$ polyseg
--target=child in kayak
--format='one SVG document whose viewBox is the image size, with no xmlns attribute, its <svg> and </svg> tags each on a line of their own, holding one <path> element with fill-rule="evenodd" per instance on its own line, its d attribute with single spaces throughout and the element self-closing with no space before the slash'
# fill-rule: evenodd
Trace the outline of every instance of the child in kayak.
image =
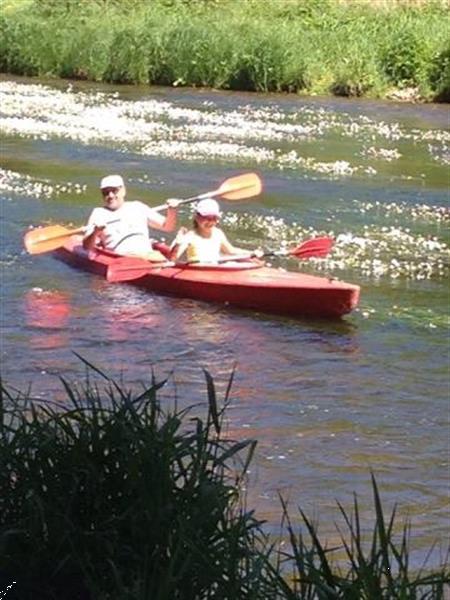
<svg viewBox="0 0 450 600">
<path fill-rule="evenodd" d="M 149 237 L 149 227 L 167 232 L 173 231 L 176 225 L 179 200 L 173 199 L 167 200 L 167 213 L 165 217 L 161 215 L 140 201 L 125 201 L 126 189 L 121 175 L 108 175 L 101 180 L 100 187 L 103 198 L 104 206 L 93 209 L 87 224 L 87 233 L 83 240 L 83 245 L 87 250 L 91 250 L 98 246 L 112 251 L 122 255 L 129 255 L 158 260 L 166 259 L 156 249 Z"/>
<path fill-rule="evenodd" d="M 221 215 L 218 203 L 213 199 L 208 198 L 200 201 L 196 207 L 193 223 L 193 229 L 189 231 L 183 227 L 179 230 L 175 239 L 171 246 L 172 250 L 170 257 L 171 260 L 177 260 L 186 254 L 187 262 L 198 263 L 218 263 L 223 256 L 235 256 L 242 255 L 249 256 L 249 251 L 233 246 L 228 240 L 225 234 L 217 225 Z M 262 252 L 257 251 L 252 255 L 261 256 Z"/>
</svg>

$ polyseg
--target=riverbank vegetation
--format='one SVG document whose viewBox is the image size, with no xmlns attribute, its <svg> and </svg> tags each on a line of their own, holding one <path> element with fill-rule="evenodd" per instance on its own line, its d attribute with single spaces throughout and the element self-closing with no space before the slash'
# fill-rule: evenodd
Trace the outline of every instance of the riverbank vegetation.
<svg viewBox="0 0 450 600">
<path fill-rule="evenodd" d="M 81 79 L 104 82 L 180 86 L 205 86 L 219 89 L 351 96 L 388 97 L 442 101 L 450 101 L 450 17 L 446 0 L 395 0 L 372 2 L 361 0 L 91 0 L 3 0 L 0 15 L 0 70 L 6 73 L 31 76 Z"/>
<path fill-rule="evenodd" d="M 253 440 L 231 440 L 224 430 L 232 377 L 228 385 L 223 403 L 219 403 L 213 379 L 205 370 L 208 404 L 206 419 L 198 415 L 202 404 L 183 410 L 162 410 L 159 398 L 166 381 L 155 381 L 138 392 L 129 391 L 93 367 L 94 372 L 107 380 L 104 388 L 91 379 L 81 388 L 62 379 L 67 395 L 66 408 L 0 387 L 0 589 L 11 599 L 32 600 L 158 600 L 246 599 L 263 600 L 338 599 L 442 599 L 449 574 L 446 564 L 432 571 L 413 572 L 409 565 L 409 526 L 398 529 L 395 514 L 385 517 L 374 478 L 374 523 L 371 535 L 367 524 L 362 523 L 356 498 L 352 516 L 340 506 L 345 531 L 339 548 L 326 548 L 310 519 L 301 511 L 302 524 L 298 533 L 282 499 L 287 542 L 284 546 L 269 539 L 255 513 L 246 507 L 242 492 L 255 448 Z"/>
</svg>

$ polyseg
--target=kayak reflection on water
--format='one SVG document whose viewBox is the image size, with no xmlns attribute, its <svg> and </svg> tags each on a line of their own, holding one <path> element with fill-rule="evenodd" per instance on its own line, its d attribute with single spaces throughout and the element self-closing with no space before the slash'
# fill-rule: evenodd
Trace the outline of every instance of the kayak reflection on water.
<svg viewBox="0 0 450 600">
<path fill-rule="evenodd" d="M 68 337 L 67 326 L 71 313 L 70 298 L 68 294 L 60 291 L 45 291 L 40 288 L 34 288 L 24 295 L 24 319 L 27 326 L 31 331 L 29 338 L 30 347 L 38 349 L 48 349 L 63 348 L 67 346 L 68 342 Z"/>
</svg>

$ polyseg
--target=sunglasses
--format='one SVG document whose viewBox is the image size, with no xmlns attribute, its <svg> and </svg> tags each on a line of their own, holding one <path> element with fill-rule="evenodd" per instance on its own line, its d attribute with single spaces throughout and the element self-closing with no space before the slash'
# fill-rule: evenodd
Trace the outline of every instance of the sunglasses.
<svg viewBox="0 0 450 600">
<path fill-rule="evenodd" d="M 215 215 L 202 215 L 198 214 L 198 215 L 202 220 L 209 221 L 218 221 L 219 217 Z"/>
<path fill-rule="evenodd" d="M 121 189 L 118 187 L 109 187 L 101 190 L 102 195 L 104 196 L 108 196 L 111 191 L 115 196 L 119 191 Z"/>
</svg>

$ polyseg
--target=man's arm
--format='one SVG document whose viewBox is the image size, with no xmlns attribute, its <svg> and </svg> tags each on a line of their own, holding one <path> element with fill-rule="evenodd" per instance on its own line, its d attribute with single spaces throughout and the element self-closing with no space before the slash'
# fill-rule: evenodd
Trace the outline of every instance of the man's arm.
<svg viewBox="0 0 450 600">
<path fill-rule="evenodd" d="M 177 222 L 177 216 L 178 208 L 180 201 L 177 199 L 168 199 L 166 203 L 168 207 L 167 209 L 166 216 L 164 217 L 156 211 L 152 211 L 152 213 L 149 219 L 149 225 L 154 228 L 158 229 L 165 232 L 170 232 L 174 230 L 176 226 Z"/>
</svg>

